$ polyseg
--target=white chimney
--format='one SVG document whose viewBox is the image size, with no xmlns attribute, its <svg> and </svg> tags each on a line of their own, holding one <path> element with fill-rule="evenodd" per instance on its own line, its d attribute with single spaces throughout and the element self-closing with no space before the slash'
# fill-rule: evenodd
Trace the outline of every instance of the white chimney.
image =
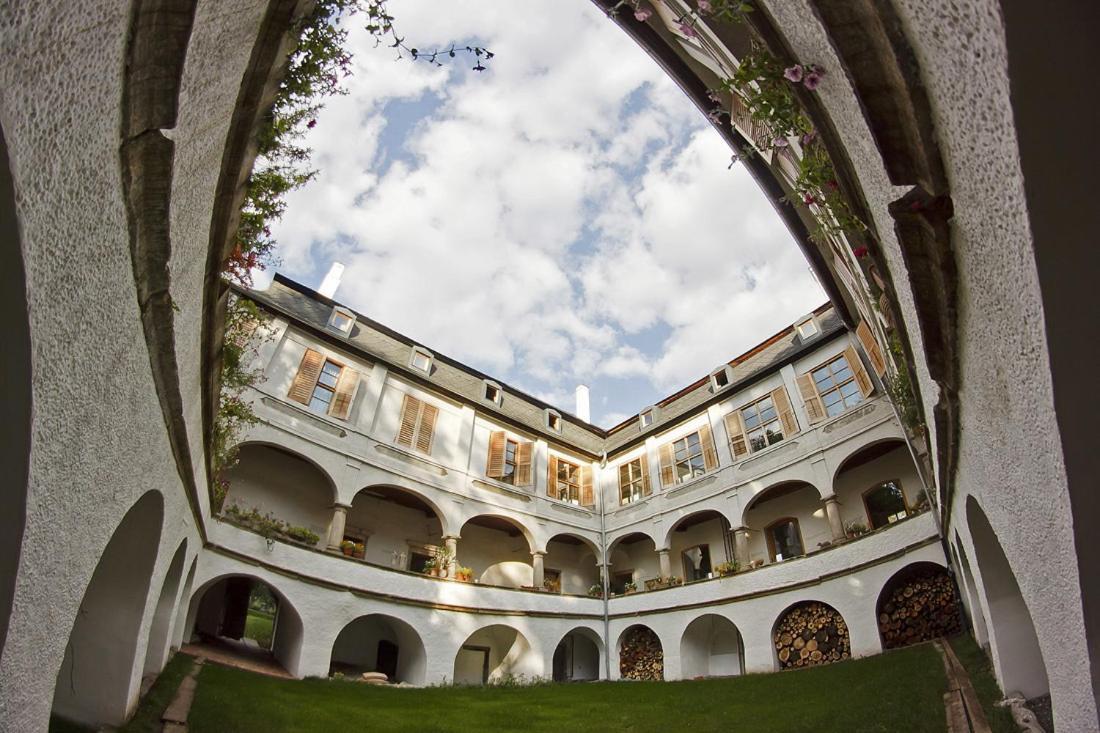
<svg viewBox="0 0 1100 733">
<path fill-rule="evenodd" d="M 590 409 L 589 388 L 583 384 L 577 386 L 575 393 L 576 408 L 575 412 L 576 416 L 585 422 L 590 422 Z"/>
<path fill-rule="evenodd" d="M 344 265 L 338 262 L 334 262 L 323 280 L 317 292 L 321 295 L 328 298 L 332 298 L 339 286 L 344 269 Z"/>
</svg>

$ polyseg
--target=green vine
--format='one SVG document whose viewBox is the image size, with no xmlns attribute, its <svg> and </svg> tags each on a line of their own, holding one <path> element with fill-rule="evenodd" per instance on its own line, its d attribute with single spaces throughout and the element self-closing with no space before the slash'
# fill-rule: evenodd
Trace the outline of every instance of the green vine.
<svg viewBox="0 0 1100 733">
<path fill-rule="evenodd" d="M 887 373 L 884 378 L 884 385 L 889 396 L 897 409 L 903 425 L 912 433 L 916 435 L 923 435 L 925 428 L 915 397 L 907 364 L 902 344 L 896 332 L 889 335 L 889 346 L 896 370 L 895 374 Z"/>
</svg>

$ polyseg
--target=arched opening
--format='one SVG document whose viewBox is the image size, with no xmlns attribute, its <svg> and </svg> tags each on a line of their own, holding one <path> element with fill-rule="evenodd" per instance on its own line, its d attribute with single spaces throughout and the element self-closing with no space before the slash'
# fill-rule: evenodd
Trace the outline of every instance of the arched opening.
<svg viewBox="0 0 1100 733">
<path fill-rule="evenodd" d="M 833 490 L 839 501 L 839 508 L 843 525 L 848 528 L 854 525 L 861 525 L 871 530 L 879 529 L 926 510 L 929 505 L 923 489 L 923 484 L 904 441 L 889 439 L 862 447 L 843 459 L 834 477 Z"/>
<path fill-rule="evenodd" d="M 876 485 L 864 492 L 862 499 L 867 513 L 869 529 L 874 530 L 888 525 L 905 518 L 908 514 L 909 509 L 907 500 L 900 483 L 896 481 L 886 481 Z"/>
<path fill-rule="evenodd" d="M 300 656 L 303 633 L 303 626 L 300 615 L 279 591 L 265 582 L 249 576 L 233 575 L 217 578 L 198 590 L 191 602 L 189 613 L 192 640 L 218 654 L 266 666 L 274 665 L 295 674 Z"/>
<path fill-rule="evenodd" d="M 827 604 L 817 601 L 803 601 L 790 607 L 779 616 L 773 631 L 773 640 L 780 669 L 786 669 L 822 665 L 849 658 L 851 649 L 848 626 L 838 611 Z"/>
<path fill-rule="evenodd" d="M 439 553 L 442 544 L 443 526 L 441 515 L 436 507 L 419 494 L 400 487 L 385 485 L 377 485 L 362 489 L 355 496 L 347 513 L 342 541 L 354 543 L 353 554 L 376 564 L 414 572 L 424 572 L 428 563 Z"/>
<path fill-rule="evenodd" d="M 544 585 L 547 590 L 570 594 L 587 594 L 600 586 L 599 557 L 598 549 L 594 543 L 577 535 L 565 533 L 553 536 L 547 543 L 544 564 Z"/>
<path fill-rule="evenodd" d="M 644 680 L 664 680 L 663 647 L 657 634 L 649 627 L 639 624 L 627 628 L 619 638 L 619 666 L 620 676 L 625 679 Z"/>
<path fill-rule="evenodd" d="M 138 672 L 135 668 L 137 645 L 157 555 L 163 518 L 163 499 L 158 491 L 148 491 L 132 506 L 117 527 L 102 554 L 84 594 L 70 634 L 63 661 L 57 675 L 52 711 L 57 716 L 80 723 L 117 725 L 127 718 L 136 700 Z"/>
<path fill-rule="evenodd" d="M 335 499 L 335 490 L 329 477 L 312 462 L 285 449 L 266 444 L 253 444 L 240 446 L 237 464 L 224 473 L 229 485 L 222 512 L 231 520 L 251 527 L 257 518 L 268 515 L 290 527 L 307 530 L 318 538 L 315 544 L 324 547 Z"/>
<path fill-rule="evenodd" d="M 985 616 L 978 591 L 968 558 L 957 531 L 952 549 L 955 555 L 956 563 L 961 569 L 968 603 L 969 618 L 976 640 L 980 646 L 988 645 L 988 631 L 986 625 Z"/>
<path fill-rule="evenodd" d="M 600 679 L 602 641 L 597 633 L 591 629 L 580 627 L 569 632 L 562 638 L 555 649 L 552 665 L 553 681 L 560 682 L 594 681 Z"/>
<path fill-rule="evenodd" d="M 637 531 L 621 537 L 612 542 L 608 549 L 609 567 L 610 574 L 609 581 L 610 592 L 615 595 L 630 593 L 643 589 L 645 580 L 660 577 L 660 566 L 655 543 L 649 535 Z"/>
<path fill-rule="evenodd" d="M 188 612 L 193 589 L 195 576 L 197 568 L 198 556 L 193 559 L 177 604 L 171 638 L 171 646 L 178 648 L 182 645 L 188 619 Z"/>
<path fill-rule="evenodd" d="M 995 668 L 1003 690 L 1007 692 L 1019 691 L 1028 698 L 1044 695 L 1050 691 L 1045 664 L 1030 613 L 1024 601 L 1014 574 L 994 530 L 974 497 L 968 497 L 966 504 L 967 523 L 974 546 L 975 558 L 985 595 Z"/>
<path fill-rule="evenodd" d="M 469 568 L 480 583 L 514 588 L 533 587 L 532 546 L 529 532 L 518 521 L 498 515 L 479 515 L 468 520 L 461 529 L 457 550 L 457 561 L 459 566 Z"/>
<path fill-rule="evenodd" d="M 330 664 L 330 674 L 338 673 L 356 677 L 365 672 L 383 673 L 390 683 L 424 684 L 426 672 L 426 652 L 420 636 L 413 627 L 406 622 L 391 616 L 379 614 L 371 614 L 354 619 L 342 629 L 333 645 Z"/>
<path fill-rule="evenodd" d="M 757 565 L 786 560 L 814 551 L 831 543 L 832 535 L 818 489 L 803 481 L 789 481 L 769 487 L 753 497 L 744 512 L 744 522 L 749 531 L 748 538 L 749 565 Z"/>
<path fill-rule="evenodd" d="M 884 649 L 890 649 L 957 634 L 961 631 L 960 615 L 954 581 L 945 568 L 934 563 L 921 562 L 906 566 L 887 581 L 879 595 L 876 607 L 879 630 Z"/>
<path fill-rule="evenodd" d="M 720 512 L 713 510 L 701 510 L 687 515 L 677 520 L 668 533 L 666 545 L 670 548 L 670 557 L 673 575 L 679 575 L 686 582 L 704 580 L 716 574 L 714 568 L 722 563 L 734 561 L 734 544 L 729 522 Z"/>
<path fill-rule="evenodd" d="M 479 629 L 467 638 L 456 654 L 453 679 L 456 685 L 479 685 L 502 682 L 514 678 L 533 678 L 542 675 L 541 664 L 525 636 L 514 627 L 498 624 Z"/>
<path fill-rule="evenodd" d="M 170 640 L 169 636 L 174 612 L 187 549 L 186 537 L 180 544 L 173 557 L 163 582 L 150 629 L 143 668 L 143 675 L 157 675 L 163 667 L 166 660 Z"/>
<path fill-rule="evenodd" d="M 4 438 L 0 442 L 0 465 L 5 466 L 5 480 L 0 491 L 0 651 L 4 648 L 14 594 L 26 517 L 26 500 L 30 465 L 32 404 L 31 346 L 26 284 L 13 184 L 4 134 L 0 128 L 0 240 L 7 243 L 0 250 L 0 306 L 6 317 L 0 321 L 0 338 L 5 347 L 0 352 L 0 379 L 5 386 L 3 422 L 5 427 Z"/>
<path fill-rule="evenodd" d="M 739 631 L 735 625 L 726 617 L 715 614 L 706 614 L 693 620 L 684 631 L 681 641 L 681 672 L 683 678 L 716 677 L 742 675 L 744 671 L 744 658 L 743 645 Z"/>
</svg>

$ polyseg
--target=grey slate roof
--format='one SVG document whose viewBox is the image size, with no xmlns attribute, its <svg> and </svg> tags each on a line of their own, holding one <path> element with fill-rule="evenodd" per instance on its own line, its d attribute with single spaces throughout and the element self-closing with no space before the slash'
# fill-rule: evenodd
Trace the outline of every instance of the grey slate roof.
<svg viewBox="0 0 1100 733">
<path fill-rule="evenodd" d="M 503 403 L 499 407 L 483 401 L 483 380 L 492 378 L 442 354 L 358 313 L 351 334 L 345 337 L 326 328 L 333 307 L 341 304 L 277 274 L 267 290 L 236 290 L 272 311 L 282 314 L 326 340 L 348 346 L 372 361 L 382 362 L 395 373 L 475 407 L 480 412 L 492 414 L 517 427 L 542 436 L 552 444 L 566 445 L 595 456 L 606 450 L 608 454 L 671 427 L 674 423 L 710 403 L 723 399 L 796 358 L 799 354 L 822 343 L 844 331 L 843 324 L 829 304 L 817 309 L 821 333 L 804 344 L 792 326 L 746 354 L 732 361 L 733 380 L 730 386 L 716 395 L 711 392 L 709 379 L 700 380 L 659 403 L 658 419 L 643 432 L 635 417 L 609 430 L 590 425 L 570 414 L 496 380 L 504 389 Z M 414 346 L 425 348 L 435 355 L 431 376 L 419 375 L 407 367 Z M 549 406 L 563 415 L 563 433 L 557 435 L 545 427 L 544 410 Z"/>
</svg>

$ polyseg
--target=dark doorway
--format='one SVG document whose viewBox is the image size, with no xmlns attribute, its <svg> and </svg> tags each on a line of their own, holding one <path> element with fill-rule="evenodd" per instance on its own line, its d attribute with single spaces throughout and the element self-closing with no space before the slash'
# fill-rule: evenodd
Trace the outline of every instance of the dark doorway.
<svg viewBox="0 0 1100 733">
<path fill-rule="evenodd" d="M 396 680 L 397 676 L 398 659 L 399 647 L 391 641 L 383 639 L 378 642 L 376 662 L 376 671 L 386 674 L 388 679 L 392 681 Z"/>
</svg>

